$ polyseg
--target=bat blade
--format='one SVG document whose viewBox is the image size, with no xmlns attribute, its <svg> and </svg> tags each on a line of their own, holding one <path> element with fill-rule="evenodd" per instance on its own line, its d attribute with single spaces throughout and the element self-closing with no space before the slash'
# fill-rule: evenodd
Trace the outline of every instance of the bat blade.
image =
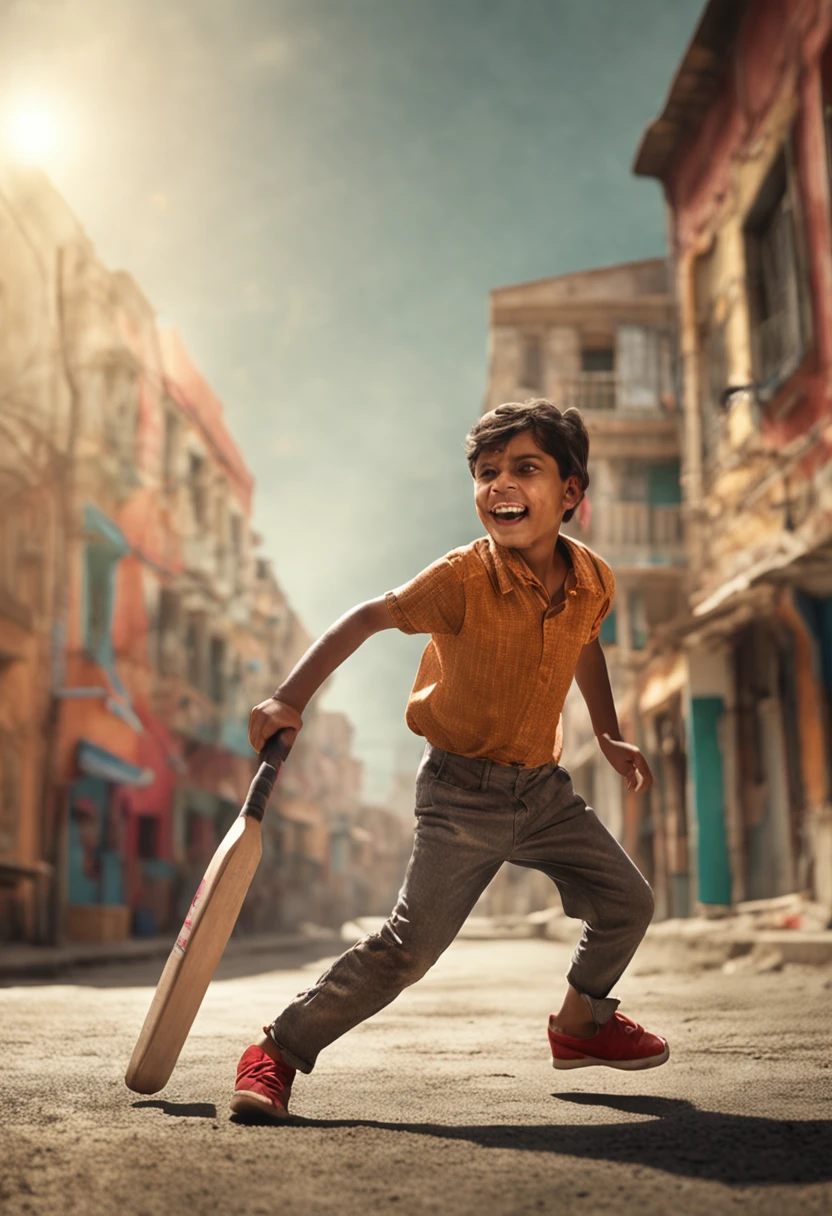
<svg viewBox="0 0 832 1216">
<path fill-rule="evenodd" d="M 166 1086 L 235 924 L 262 853 L 261 820 L 275 780 L 289 749 L 276 737 L 262 752 L 263 760 L 243 808 L 215 852 L 192 903 L 189 912 L 166 963 L 124 1077 L 127 1086 L 136 1093 L 153 1094 Z"/>
</svg>

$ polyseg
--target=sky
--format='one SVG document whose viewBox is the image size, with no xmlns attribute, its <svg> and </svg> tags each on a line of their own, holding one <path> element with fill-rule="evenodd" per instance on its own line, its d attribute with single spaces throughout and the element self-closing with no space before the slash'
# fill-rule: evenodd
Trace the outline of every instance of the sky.
<svg viewBox="0 0 832 1216">
<path fill-rule="evenodd" d="M 656 116 L 704 5 L 698 0 L 216 0 L 0 0 L 0 117 L 28 102 L 53 115 L 58 138 L 40 162 L 81 220 L 105 264 L 131 272 L 166 324 L 175 326 L 223 401 L 229 425 L 256 480 L 254 522 L 283 587 L 308 630 L 316 637 L 353 605 L 401 585 L 441 555 L 482 535 L 463 451 L 464 436 L 481 412 L 486 383 L 488 292 L 495 287 L 665 252 L 665 221 L 659 186 L 633 177 L 630 168 L 643 127 Z M 426 639 L 390 630 L 371 638 L 333 677 L 321 704 L 346 713 L 355 725 L 354 752 L 365 764 L 364 798 L 383 802 L 395 766 L 415 770 L 423 744 L 404 724 L 406 701 Z"/>
</svg>

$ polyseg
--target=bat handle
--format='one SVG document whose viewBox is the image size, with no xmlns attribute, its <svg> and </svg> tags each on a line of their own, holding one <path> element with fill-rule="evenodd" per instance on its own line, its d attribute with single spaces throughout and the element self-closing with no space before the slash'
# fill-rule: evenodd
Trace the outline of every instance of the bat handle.
<svg viewBox="0 0 832 1216">
<path fill-rule="evenodd" d="M 262 823 L 268 801 L 279 772 L 291 749 L 285 740 L 286 727 L 269 738 L 259 755 L 260 764 L 249 790 L 248 795 L 240 813 L 241 817 L 255 818 Z"/>
<path fill-rule="evenodd" d="M 292 746 L 283 741 L 286 732 L 285 728 L 278 731 L 267 740 L 259 755 L 260 764 L 266 763 L 278 771 L 288 756 Z"/>
</svg>

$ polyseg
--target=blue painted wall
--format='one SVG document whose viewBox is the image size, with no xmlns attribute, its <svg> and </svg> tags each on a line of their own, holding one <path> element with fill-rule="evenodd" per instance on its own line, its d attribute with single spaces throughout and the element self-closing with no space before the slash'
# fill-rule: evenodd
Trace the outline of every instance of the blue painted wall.
<svg viewBox="0 0 832 1216">
<path fill-rule="evenodd" d="M 713 696 L 692 698 L 689 725 L 689 748 L 694 788 L 695 811 L 697 819 L 697 858 L 698 898 L 703 904 L 726 905 L 731 904 L 731 876 L 726 832 L 722 758 L 717 731 L 719 721 L 724 711 L 723 698 Z"/>
<path fill-rule="evenodd" d="M 70 811 L 68 858 L 68 903 L 73 906 L 97 904 L 112 906 L 122 905 L 125 901 L 123 859 L 118 853 L 105 847 L 106 817 L 109 798 L 108 784 L 98 777 L 83 777 L 73 783 L 71 794 L 71 806 L 76 798 L 82 798 L 94 804 L 97 813 L 98 855 L 99 872 L 97 876 L 88 875 L 84 870 L 84 852 L 81 829 L 81 818 Z"/>
</svg>

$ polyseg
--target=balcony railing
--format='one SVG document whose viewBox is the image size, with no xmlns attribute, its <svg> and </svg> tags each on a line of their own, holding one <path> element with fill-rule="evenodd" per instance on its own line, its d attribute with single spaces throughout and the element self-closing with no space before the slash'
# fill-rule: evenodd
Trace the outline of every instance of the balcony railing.
<svg viewBox="0 0 832 1216">
<path fill-rule="evenodd" d="M 618 392 L 618 380 L 615 372 L 584 372 L 565 382 L 563 388 L 565 405 L 574 406 L 581 410 L 612 410 L 616 408 Z"/>
<path fill-rule="evenodd" d="M 593 517 L 591 546 L 596 547 L 601 555 L 615 561 L 640 565 L 682 564 L 685 556 L 681 505 L 657 505 L 635 502 L 608 502 L 596 504 Z"/>
<path fill-rule="evenodd" d="M 619 410 L 636 414 L 648 414 L 665 413 L 666 409 L 658 372 L 654 383 L 637 383 L 622 379 L 615 371 L 605 372 L 582 372 L 561 382 L 560 394 L 564 407 L 573 406 L 584 412 L 600 411 L 608 413 Z"/>
</svg>

